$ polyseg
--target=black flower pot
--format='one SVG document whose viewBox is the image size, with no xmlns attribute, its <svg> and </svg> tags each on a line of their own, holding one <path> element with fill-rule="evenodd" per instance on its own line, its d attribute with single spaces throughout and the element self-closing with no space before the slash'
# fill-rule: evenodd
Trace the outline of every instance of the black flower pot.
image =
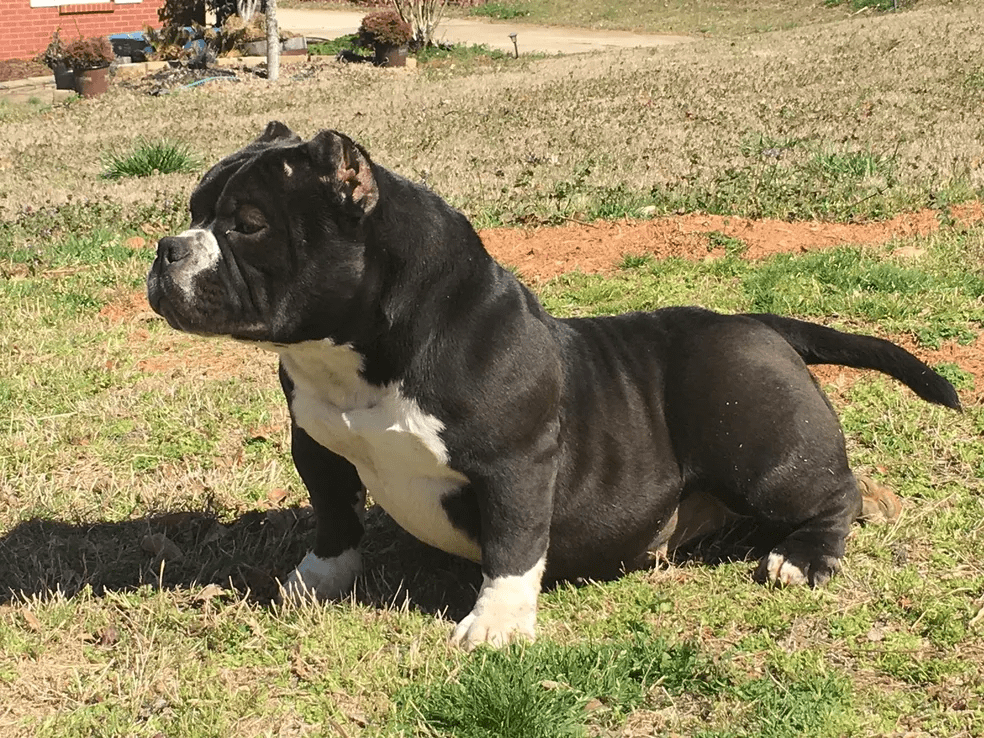
<svg viewBox="0 0 984 738">
<path fill-rule="evenodd" d="M 56 89 L 63 90 L 75 90 L 75 80 L 73 70 L 64 62 L 56 62 L 52 67 L 52 71 L 55 79 Z"/>
</svg>

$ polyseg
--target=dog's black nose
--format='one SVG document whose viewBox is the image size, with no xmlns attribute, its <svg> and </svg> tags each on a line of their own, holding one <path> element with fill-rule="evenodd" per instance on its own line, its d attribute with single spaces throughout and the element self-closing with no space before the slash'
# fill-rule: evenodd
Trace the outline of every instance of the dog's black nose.
<svg viewBox="0 0 984 738">
<path fill-rule="evenodd" d="M 158 247 L 158 254 L 166 264 L 171 264 L 182 260 L 188 257 L 192 251 L 186 240 L 178 237 L 170 236 L 159 240 Z"/>
</svg>

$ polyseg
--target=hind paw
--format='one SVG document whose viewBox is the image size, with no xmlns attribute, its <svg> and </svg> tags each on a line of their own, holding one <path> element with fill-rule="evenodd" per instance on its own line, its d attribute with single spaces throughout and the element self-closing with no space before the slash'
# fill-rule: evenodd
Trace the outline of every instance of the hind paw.
<svg viewBox="0 0 984 738">
<path fill-rule="evenodd" d="M 814 588 L 825 584 L 839 569 L 840 562 L 838 558 L 822 555 L 810 560 L 800 559 L 776 549 L 769 553 L 760 563 L 755 575 L 757 581 L 778 586 L 788 586 L 808 584 Z"/>
<path fill-rule="evenodd" d="M 862 509 L 858 519 L 864 523 L 875 524 L 883 524 L 895 521 L 901 513 L 902 505 L 900 498 L 888 487 L 866 476 L 857 475 L 857 485 L 862 497 Z"/>
</svg>

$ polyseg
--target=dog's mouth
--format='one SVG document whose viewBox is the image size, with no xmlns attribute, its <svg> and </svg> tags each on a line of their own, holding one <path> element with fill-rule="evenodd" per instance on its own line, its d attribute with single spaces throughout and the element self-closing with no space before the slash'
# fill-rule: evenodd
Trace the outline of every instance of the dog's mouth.
<svg viewBox="0 0 984 738">
<path fill-rule="evenodd" d="M 161 274 L 156 263 L 148 274 L 147 283 L 147 294 L 148 302 L 153 311 L 165 319 L 172 328 L 183 332 L 200 334 L 202 332 L 195 328 L 192 321 L 183 316 L 178 304 L 181 301 L 174 299 L 172 293 L 174 287 L 169 287 L 167 277 Z"/>
</svg>

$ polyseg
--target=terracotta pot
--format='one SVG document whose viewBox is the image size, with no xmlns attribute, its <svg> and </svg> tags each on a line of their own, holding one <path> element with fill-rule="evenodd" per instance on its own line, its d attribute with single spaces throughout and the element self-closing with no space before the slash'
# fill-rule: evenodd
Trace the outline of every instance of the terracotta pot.
<svg viewBox="0 0 984 738">
<path fill-rule="evenodd" d="M 96 69 L 78 70 L 74 70 L 75 82 L 75 89 L 83 98 L 88 98 L 103 94 L 108 90 L 109 80 L 109 66 Z"/>
<path fill-rule="evenodd" d="M 408 46 L 400 46 L 378 45 L 374 47 L 375 57 L 374 63 L 379 66 L 394 67 L 405 67 L 408 54 Z"/>
</svg>

